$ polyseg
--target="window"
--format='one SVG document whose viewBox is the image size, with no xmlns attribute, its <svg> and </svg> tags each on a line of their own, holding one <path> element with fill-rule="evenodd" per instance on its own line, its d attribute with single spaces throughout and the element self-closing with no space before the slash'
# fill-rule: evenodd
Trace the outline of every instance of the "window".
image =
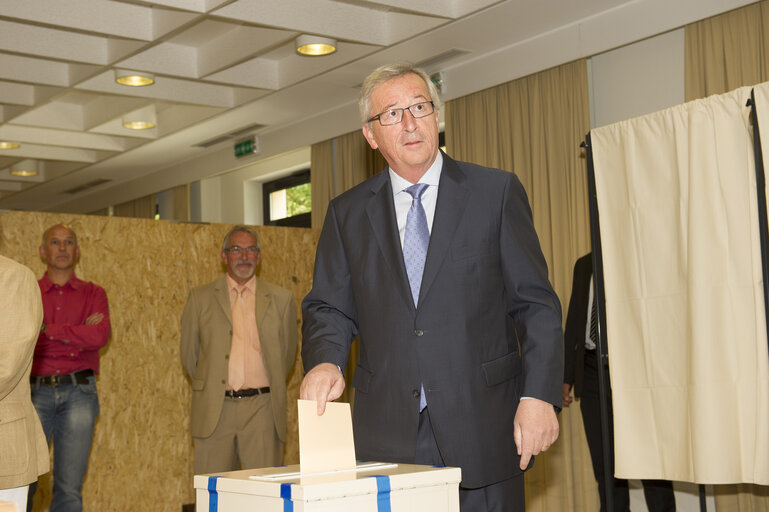
<svg viewBox="0 0 769 512">
<path fill-rule="evenodd" d="M 271 225 L 297 227 L 311 227 L 311 193 L 310 170 L 306 169 L 287 177 L 264 183 L 262 187 L 263 192 L 264 218 L 264 225 Z"/>
</svg>

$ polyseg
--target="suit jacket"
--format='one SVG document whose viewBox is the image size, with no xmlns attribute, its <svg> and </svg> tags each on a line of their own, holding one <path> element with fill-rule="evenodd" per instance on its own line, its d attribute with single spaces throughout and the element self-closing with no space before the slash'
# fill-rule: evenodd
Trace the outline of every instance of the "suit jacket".
<svg viewBox="0 0 769 512">
<path fill-rule="evenodd" d="M 34 350 L 43 318 L 41 295 L 35 276 L 29 269 L 7 258 L 0 256 L 0 344 L 0 460 L 0 489 L 8 489 L 27 485 L 49 470 L 49 454 L 46 439 L 37 413 L 31 401 L 30 376 Z"/>
<path fill-rule="evenodd" d="M 591 277 L 593 272 L 592 263 L 592 253 L 588 253 L 577 260 L 574 267 L 572 290 L 567 315 L 564 337 L 564 351 L 565 355 L 564 382 L 573 385 L 575 397 L 580 397 L 582 393 L 584 378 L 585 335 L 586 331 Z"/>
<path fill-rule="evenodd" d="M 514 174 L 455 161 L 444 155 L 435 213 L 417 309 L 415 309 L 405 269 L 388 171 L 381 173 L 334 199 L 329 207 L 317 249 L 313 288 L 303 302 L 303 364 L 307 370 L 324 361 L 344 367 L 351 341 L 360 334 L 360 355 L 352 381 L 355 388 L 354 429 L 356 452 L 358 459 L 413 462 L 418 427 L 420 382 L 424 386 L 435 436 L 446 464 L 462 467 L 464 487 L 484 486 L 520 473 L 513 436 L 513 419 L 521 396 L 535 397 L 560 406 L 563 364 L 560 304 L 547 279 L 547 269 L 532 222 L 531 213 L 523 187 Z"/>
<path fill-rule="evenodd" d="M 192 382 L 192 398 L 190 431 L 193 437 L 208 437 L 213 433 L 221 414 L 228 373 L 228 363 L 232 340 L 232 316 L 226 275 L 213 282 L 196 288 L 191 291 L 181 319 L 181 353 L 182 363 Z M 270 393 L 275 427 L 280 439 L 285 442 L 286 432 L 286 381 L 295 359 L 298 338 L 296 306 L 291 292 L 278 286 L 257 278 L 255 303 L 257 324 L 262 352 L 270 386 Z"/>
</svg>

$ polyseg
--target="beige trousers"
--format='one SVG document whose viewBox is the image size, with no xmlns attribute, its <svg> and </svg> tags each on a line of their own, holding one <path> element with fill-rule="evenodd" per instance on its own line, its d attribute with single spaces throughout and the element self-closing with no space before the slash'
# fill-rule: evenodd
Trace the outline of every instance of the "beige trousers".
<svg viewBox="0 0 769 512">
<path fill-rule="evenodd" d="M 219 421 L 212 435 L 206 438 L 193 437 L 194 447 L 194 474 L 218 473 L 246 469 L 278 466 L 282 464 L 283 445 L 276 432 L 273 418 L 270 393 L 243 398 L 225 398 Z"/>
</svg>

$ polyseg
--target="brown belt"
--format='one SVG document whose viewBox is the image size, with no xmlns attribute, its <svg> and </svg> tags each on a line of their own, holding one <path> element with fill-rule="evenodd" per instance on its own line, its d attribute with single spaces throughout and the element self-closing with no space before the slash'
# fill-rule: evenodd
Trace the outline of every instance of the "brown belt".
<svg viewBox="0 0 769 512">
<path fill-rule="evenodd" d="M 242 389 L 237 391 L 231 390 L 225 390 L 225 397 L 232 398 L 241 398 L 248 397 L 261 394 L 265 394 L 270 392 L 270 387 L 262 387 L 260 388 Z"/>
</svg>

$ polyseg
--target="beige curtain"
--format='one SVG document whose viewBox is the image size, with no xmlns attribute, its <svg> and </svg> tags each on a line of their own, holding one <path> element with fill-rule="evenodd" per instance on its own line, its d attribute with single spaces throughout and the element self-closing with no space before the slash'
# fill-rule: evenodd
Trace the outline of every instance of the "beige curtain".
<svg viewBox="0 0 769 512">
<path fill-rule="evenodd" d="M 443 109 L 447 153 L 454 158 L 515 172 L 521 180 L 529 196 L 535 225 L 550 271 L 550 278 L 564 308 L 568 305 L 574 261 L 590 249 L 588 201 L 585 160 L 579 145 L 589 130 L 589 111 L 586 61 L 580 60 L 448 102 Z M 538 457 L 533 470 L 526 473 L 527 512 L 543 512 L 557 510 L 582 511 L 599 510 L 599 500 L 579 409 L 577 404 L 563 410 L 559 417 L 561 432 L 559 441 L 546 453 Z"/>
<path fill-rule="evenodd" d="M 726 92 L 741 86 L 750 85 L 769 80 L 769 3 L 765 0 L 686 26 L 685 31 L 685 95 L 687 101 Z M 715 498 L 717 511 L 740 512 L 769 511 L 769 488 L 747 484 L 724 486 L 715 486 Z"/>
<path fill-rule="evenodd" d="M 685 26 L 685 97 L 687 101 L 727 92 L 742 86 L 749 86 L 769 80 L 769 1 L 766 0 Z"/>
<path fill-rule="evenodd" d="M 334 189 L 334 168 L 333 153 L 332 149 L 334 145 L 333 139 L 311 145 L 311 198 L 312 202 L 311 221 L 311 227 L 319 231 L 322 226 L 330 200 L 335 196 Z"/>
<path fill-rule="evenodd" d="M 745 105 L 751 90 L 746 87 L 591 131 L 601 232 L 606 296 L 607 332 L 614 408 L 616 476 L 626 478 L 656 478 L 703 483 L 769 483 L 769 369 L 752 137 Z"/>
<path fill-rule="evenodd" d="M 119 204 L 114 206 L 114 216 L 119 217 L 126 217 L 137 218 L 154 219 L 156 210 L 156 199 L 154 194 L 152 194 L 147 196 Z"/>
<path fill-rule="evenodd" d="M 371 151 L 360 129 L 344 135 L 312 145 L 311 150 L 312 215 L 312 228 L 321 229 L 329 203 L 336 196 L 360 183 L 373 174 L 369 172 L 369 167 L 375 159 L 370 153 Z"/>
</svg>

